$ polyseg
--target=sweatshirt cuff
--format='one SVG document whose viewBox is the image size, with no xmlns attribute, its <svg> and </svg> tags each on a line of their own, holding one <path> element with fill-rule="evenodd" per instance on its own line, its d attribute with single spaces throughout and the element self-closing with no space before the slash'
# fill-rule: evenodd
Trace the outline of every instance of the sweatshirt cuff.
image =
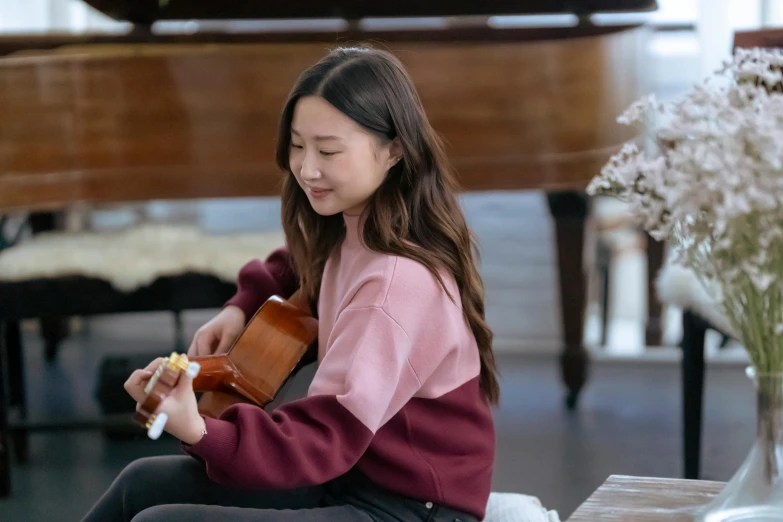
<svg viewBox="0 0 783 522">
<path fill-rule="evenodd" d="M 263 303 L 259 303 L 257 292 L 256 293 L 251 290 L 246 289 L 239 291 L 230 299 L 224 304 L 224 308 L 230 305 L 236 306 L 242 310 L 245 316 L 245 321 L 248 322 L 253 316 Z"/>
<path fill-rule="evenodd" d="M 181 444 L 185 452 L 195 457 L 199 457 L 206 462 L 212 462 L 224 460 L 227 453 L 234 453 L 238 445 L 238 430 L 236 425 L 230 422 L 203 416 L 206 432 L 198 443 L 191 445 L 185 443 Z"/>
</svg>

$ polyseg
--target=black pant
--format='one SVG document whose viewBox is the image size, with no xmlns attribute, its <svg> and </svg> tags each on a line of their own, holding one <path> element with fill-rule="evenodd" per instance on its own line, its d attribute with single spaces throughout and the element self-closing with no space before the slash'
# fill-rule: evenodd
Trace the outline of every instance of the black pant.
<svg viewBox="0 0 783 522">
<path fill-rule="evenodd" d="M 293 490 L 273 491 L 245 490 L 221 485 L 214 482 L 206 475 L 203 464 L 188 456 L 165 456 L 139 459 L 127 466 L 86 516 L 82 522 L 108 521 L 158 522 L 197 521 L 278 522 L 295 520 L 305 522 L 337 521 L 346 522 L 478 522 L 475 517 L 441 506 L 428 504 L 390 493 L 372 485 L 362 475 L 352 472 L 323 486 Z"/>
</svg>

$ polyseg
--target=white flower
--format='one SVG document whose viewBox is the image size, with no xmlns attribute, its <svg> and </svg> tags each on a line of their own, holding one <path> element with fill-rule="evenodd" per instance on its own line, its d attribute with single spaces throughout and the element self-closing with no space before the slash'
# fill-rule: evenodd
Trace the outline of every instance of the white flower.
<svg viewBox="0 0 783 522">
<path fill-rule="evenodd" d="M 714 75 L 671 102 L 660 105 L 652 95 L 633 103 L 618 119 L 619 123 L 636 126 L 652 137 L 652 145 L 641 149 L 636 143 L 629 143 L 613 156 L 589 185 L 588 193 L 613 195 L 625 201 L 640 225 L 657 239 L 668 241 L 673 249 L 676 261 L 695 270 L 700 277 L 713 285 L 735 331 L 744 332 L 743 342 L 756 363 L 783 371 L 783 51 L 763 49 L 738 49 L 731 61 Z"/>
<path fill-rule="evenodd" d="M 626 125 L 633 125 L 645 122 L 649 113 L 655 110 L 657 103 L 654 95 L 648 95 L 635 102 L 622 114 L 617 119 L 618 123 Z"/>
</svg>

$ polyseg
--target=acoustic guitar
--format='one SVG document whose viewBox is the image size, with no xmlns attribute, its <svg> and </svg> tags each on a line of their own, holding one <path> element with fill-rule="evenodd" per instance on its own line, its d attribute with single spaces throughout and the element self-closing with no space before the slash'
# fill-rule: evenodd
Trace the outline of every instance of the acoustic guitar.
<svg viewBox="0 0 783 522">
<path fill-rule="evenodd" d="M 139 406 L 134 416 L 134 421 L 148 430 L 148 437 L 156 440 L 161 434 L 168 419 L 165 413 L 156 414 L 157 407 L 174 389 L 183 370 L 193 377 L 193 391 L 202 394 L 198 402 L 199 413 L 216 419 L 229 407 L 238 403 L 249 403 L 262 407 L 272 401 L 310 347 L 317 340 L 318 322 L 306 309 L 298 292 L 289 301 L 277 296 L 270 297 L 254 315 L 247 324 L 240 335 L 225 354 L 189 358 L 183 354 L 173 353 L 162 361 L 145 387 L 146 398 Z"/>
</svg>

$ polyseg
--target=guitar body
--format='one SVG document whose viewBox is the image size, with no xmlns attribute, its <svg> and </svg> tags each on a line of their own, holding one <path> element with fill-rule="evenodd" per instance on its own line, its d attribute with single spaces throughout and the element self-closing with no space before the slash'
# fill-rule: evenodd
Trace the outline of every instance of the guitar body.
<svg viewBox="0 0 783 522">
<path fill-rule="evenodd" d="M 216 419 L 229 407 L 238 403 L 249 403 L 262 407 L 272 401 L 312 344 L 316 341 L 318 332 L 318 321 L 305 310 L 306 306 L 297 302 L 298 294 L 288 300 L 275 296 L 270 297 L 249 321 L 238 338 L 225 354 L 189 358 L 175 354 L 164 361 L 147 386 L 147 397 L 133 417 L 137 423 L 150 429 L 156 417 L 154 413 L 159 405 L 176 385 L 180 373 L 189 367 L 196 368 L 193 383 L 194 392 L 203 394 L 198 401 L 199 413 Z M 155 429 L 156 439 L 165 423 L 165 417 Z"/>
<path fill-rule="evenodd" d="M 202 394 L 198 402 L 198 409 L 201 414 L 207 417 L 218 418 L 225 410 L 234 405 L 239 404 L 257 404 L 257 403 L 238 394 L 218 391 L 209 391 Z"/>
<path fill-rule="evenodd" d="M 226 354 L 196 357 L 189 359 L 200 364 L 201 370 L 193 382 L 194 392 L 204 392 L 199 402 L 200 413 L 216 418 L 229 406 L 238 402 L 247 402 L 262 406 L 272 401 L 308 349 L 317 340 L 318 326 L 317 320 L 296 305 L 277 296 L 271 296 L 251 319 L 240 336 Z"/>
</svg>

